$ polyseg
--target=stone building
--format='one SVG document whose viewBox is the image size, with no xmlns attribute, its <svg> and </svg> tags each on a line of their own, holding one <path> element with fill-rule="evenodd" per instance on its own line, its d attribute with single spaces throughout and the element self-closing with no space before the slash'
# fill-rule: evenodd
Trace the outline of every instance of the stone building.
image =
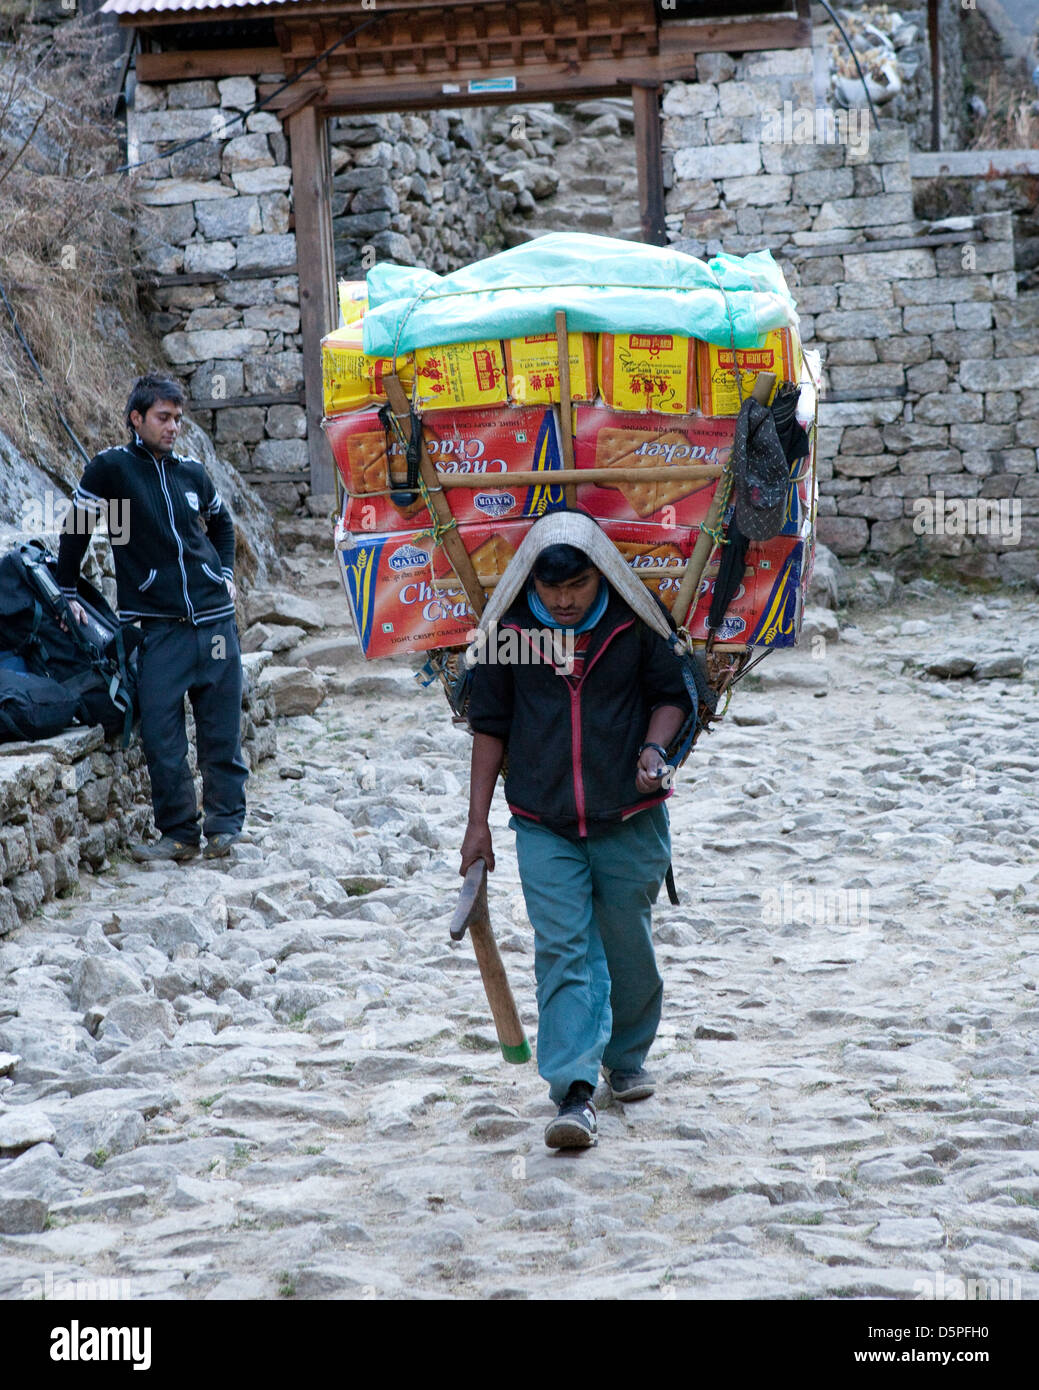
<svg viewBox="0 0 1039 1390">
<path fill-rule="evenodd" d="M 171 362 L 189 381 L 194 413 L 274 507 L 325 509 L 333 481 L 321 425 L 319 339 L 335 322 L 335 274 L 359 275 L 378 257 L 448 269 L 541 230 L 571 227 L 630 235 L 704 255 L 769 247 L 786 271 L 803 315 L 803 337 L 824 349 L 828 393 L 821 410 L 821 538 L 846 558 L 873 553 L 898 568 L 946 562 L 965 573 L 1014 580 L 1039 571 L 1039 313 L 1033 291 L 1020 294 L 1012 212 L 976 203 L 958 217 L 933 216 L 937 186 L 956 171 L 962 92 L 961 7 L 945 0 L 896 14 L 875 6 L 848 23 L 882 122 L 872 128 L 825 12 L 801 0 L 763 19 L 731 5 L 601 1 L 548 8 L 528 3 L 424 6 L 349 3 L 110 0 L 107 6 L 141 36 L 127 119 L 141 211 L 137 231 L 153 319 Z M 1013 503 L 1014 528 L 957 529 L 955 507 L 936 522 L 941 504 Z M 1035 151 L 1000 151 L 991 172 L 1025 179 L 1039 172 Z"/>
</svg>

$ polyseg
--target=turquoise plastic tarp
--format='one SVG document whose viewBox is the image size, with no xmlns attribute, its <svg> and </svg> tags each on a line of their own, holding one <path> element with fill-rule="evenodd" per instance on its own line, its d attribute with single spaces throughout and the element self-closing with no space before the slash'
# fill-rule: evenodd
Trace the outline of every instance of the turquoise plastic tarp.
<svg viewBox="0 0 1039 1390">
<path fill-rule="evenodd" d="M 740 257 L 721 253 L 707 262 L 671 249 L 579 233 L 553 233 L 472 264 L 445 276 L 412 267 L 378 265 L 368 272 L 369 309 L 363 320 L 364 351 L 384 358 L 419 348 L 483 339 L 502 339 L 555 331 L 555 312 L 565 309 L 570 332 L 672 332 L 719 344 L 753 347 L 769 330 L 798 325 L 797 310 L 782 273 L 767 249 Z"/>
</svg>

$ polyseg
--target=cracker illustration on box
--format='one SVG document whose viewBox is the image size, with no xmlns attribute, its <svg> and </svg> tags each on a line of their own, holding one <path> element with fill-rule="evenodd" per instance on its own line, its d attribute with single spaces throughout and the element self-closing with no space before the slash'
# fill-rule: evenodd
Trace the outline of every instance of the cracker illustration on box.
<svg viewBox="0 0 1039 1390">
<path fill-rule="evenodd" d="M 497 581 L 502 575 L 515 553 L 515 549 L 501 534 L 495 534 L 471 552 L 471 559 L 480 582 L 486 586 Z"/>
<path fill-rule="evenodd" d="M 731 451 L 736 423 L 730 419 L 707 419 L 699 415 L 673 416 L 649 413 L 641 415 L 609 410 L 601 406 L 578 406 L 575 411 L 575 461 L 578 469 L 632 469 L 670 467 L 723 467 Z M 625 479 L 615 483 L 578 483 L 578 504 L 597 517 L 631 521 L 647 520 L 665 525 L 698 526 L 707 518 L 718 479 L 706 472 L 699 476 L 642 482 Z"/>
</svg>

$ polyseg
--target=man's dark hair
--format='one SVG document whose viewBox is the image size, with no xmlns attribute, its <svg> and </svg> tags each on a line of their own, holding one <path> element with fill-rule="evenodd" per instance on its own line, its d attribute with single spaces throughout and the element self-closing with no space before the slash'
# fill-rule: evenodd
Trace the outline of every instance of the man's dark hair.
<svg viewBox="0 0 1039 1390">
<path fill-rule="evenodd" d="M 539 554 L 533 564 L 532 571 L 535 578 L 546 584 L 557 584 L 575 578 L 594 564 L 585 552 L 569 544 L 561 543 L 549 546 Z"/>
<path fill-rule="evenodd" d="M 132 431 L 131 414 L 137 412 L 143 416 L 158 401 L 168 401 L 183 407 L 186 400 L 185 392 L 179 383 L 167 375 L 156 373 L 149 373 L 136 379 L 131 390 L 126 406 L 125 419 L 128 428 Z"/>
</svg>

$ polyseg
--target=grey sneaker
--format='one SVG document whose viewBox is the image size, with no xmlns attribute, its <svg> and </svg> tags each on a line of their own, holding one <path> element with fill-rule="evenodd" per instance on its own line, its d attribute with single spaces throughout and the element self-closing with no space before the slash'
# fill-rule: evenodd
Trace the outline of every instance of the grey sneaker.
<svg viewBox="0 0 1039 1390">
<path fill-rule="evenodd" d="M 593 1088 L 586 1082 L 574 1082 L 559 1108 L 556 1118 L 546 1127 L 545 1140 L 547 1147 L 554 1149 L 578 1149 L 597 1145 L 597 1124 L 596 1111 L 591 1099 Z"/>
<path fill-rule="evenodd" d="M 134 860 L 141 863 L 164 861 L 184 862 L 197 857 L 199 850 L 199 843 L 185 842 L 164 834 L 156 843 L 139 843 L 131 846 L 130 851 Z"/>
<path fill-rule="evenodd" d="M 207 838 L 206 845 L 202 855 L 206 859 L 214 859 L 224 857 L 228 854 L 232 846 L 239 838 L 238 833 L 226 832 L 221 832 Z"/>
<path fill-rule="evenodd" d="M 602 1072 L 616 1100 L 625 1103 L 641 1100 L 652 1096 L 655 1092 L 655 1080 L 644 1068 L 633 1072 L 614 1071 L 603 1064 Z"/>
</svg>

